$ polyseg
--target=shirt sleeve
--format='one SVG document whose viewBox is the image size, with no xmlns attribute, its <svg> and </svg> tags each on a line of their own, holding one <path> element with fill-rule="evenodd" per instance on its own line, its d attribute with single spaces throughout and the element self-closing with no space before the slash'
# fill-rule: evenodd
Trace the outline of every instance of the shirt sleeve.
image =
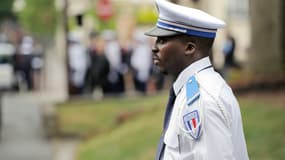
<svg viewBox="0 0 285 160">
<path fill-rule="evenodd" d="M 232 117 L 232 122 L 231 129 L 233 145 L 234 157 L 238 160 L 248 160 L 249 158 L 248 156 L 246 144 L 243 129 L 242 118 L 239 105 L 238 102 L 229 86 L 225 85 L 220 95 L 220 98 L 222 102 L 225 106 L 230 106 L 229 108 L 229 112 Z"/>
<path fill-rule="evenodd" d="M 214 100 L 214 98 L 206 93 L 203 93 L 204 96 L 202 98 L 200 107 L 203 107 L 202 134 L 199 140 L 192 139 L 185 133 L 181 134 L 184 135 L 181 142 L 182 160 L 187 160 L 191 159 L 196 160 L 235 160 L 233 152 L 233 145 L 231 131 L 220 108 L 217 103 L 217 100 Z M 226 109 L 230 106 L 225 106 Z M 188 154 L 187 152 L 188 149 Z"/>
<path fill-rule="evenodd" d="M 214 102 L 209 104 L 205 104 L 206 107 L 205 112 L 205 119 L 204 126 L 205 124 L 204 133 L 204 138 L 203 140 L 205 144 L 206 149 L 205 154 L 205 159 L 210 160 L 219 160 L 224 159 L 229 160 L 233 160 L 235 159 L 233 155 L 233 145 L 231 137 L 232 136 L 229 128 L 223 114 L 222 113 L 218 106 Z"/>
</svg>

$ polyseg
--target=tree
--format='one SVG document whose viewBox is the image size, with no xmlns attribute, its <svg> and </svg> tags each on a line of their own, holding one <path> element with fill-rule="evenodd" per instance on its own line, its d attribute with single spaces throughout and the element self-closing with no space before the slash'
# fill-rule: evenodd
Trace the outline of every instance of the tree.
<svg viewBox="0 0 285 160">
<path fill-rule="evenodd" d="M 1 0 L 0 11 L 0 21 L 6 18 L 14 18 L 14 13 L 13 15 L 12 9 L 14 1 L 15 0 Z"/>
<path fill-rule="evenodd" d="M 283 1 L 281 1 L 282 5 L 280 6 L 281 10 L 281 17 L 284 17 L 280 19 L 282 20 L 281 25 L 281 26 L 283 29 L 282 28 L 282 33 L 281 38 L 283 39 L 281 39 L 282 53 L 281 51 L 282 55 L 282 65 L 283 75 L 285 75 L 285 29 L 284 31 L 285 22 L 284 18 L 285 16 L 285 2 Z"/>
<path fill-rule="evenodd" d="M 250 60 L 250 67 L 253 72 L 255 76 L 262 77 L 272 78 L 276 78 L 284 76 L 285 70 L 285 36 L 284 27 L 285 21 L 284 17 L 285 15 L 285 11 L 284 7 L 285 3 L 283 0 L 263 1 L 257 0 L 250 0 L 250 6 L 252 33 L 252 42 Z"/>
<path fill-rule="evenodd" d="M 24 9 L 18 14 L 19 20 L 23 27 L 28 31 L 35 34 L 46 35 L 50 35 L 54 33 L 55 32 L 57 19 L 56 20 L 57 14 L 54 2 L 50 0 L 25 0 L 26 5 Z"/>
</svg>

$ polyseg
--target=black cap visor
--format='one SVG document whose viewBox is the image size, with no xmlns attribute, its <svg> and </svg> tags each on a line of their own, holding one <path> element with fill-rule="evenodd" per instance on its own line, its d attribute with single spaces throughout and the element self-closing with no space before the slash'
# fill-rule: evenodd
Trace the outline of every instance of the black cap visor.
<svg viewBox="0 0 285 160">
<path fill-rule="evenodd" d="M 153 37 L 160 37 L 169 36 L 173 36 L 182 34 L 182 33 L 174 31 L 161 28 L 157 27 L 155 27 L 150 30 L 151 31 L 145 32 L 145 35 Z"/>
</svg>

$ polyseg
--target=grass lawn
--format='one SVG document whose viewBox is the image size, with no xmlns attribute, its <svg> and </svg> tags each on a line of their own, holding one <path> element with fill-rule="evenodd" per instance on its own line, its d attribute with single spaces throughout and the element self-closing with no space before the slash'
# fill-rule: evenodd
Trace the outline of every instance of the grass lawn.
<svg viewBox="0 0 285 160">
<path fill-rule="evenodd" d="M 60 130 L 61 133 L 74 134 L 84 137 L 91 135 L 103 133 L 114 129 L 118 127 L 118 117 L 124 113 L 139 114 L 139 115 L 150 112 L 154 110 L 159 110 L 166 104 L 167 98 L 164 93 L 163 95 L 157 96 L 138 98 L 110 98 L 103 101 L 89 101 L 91 100 L 76 101 L 60 104 L 58 105 L 57 110 L 59 120 Z"/>
<path fill-rule="evenodd" d="M 243 117 L 244 129 L 245 135 L 247 142 L 248 150 L 251 160 L 281 160 L 285 159 L 285 137 L 284 139 L 285 131 L 285 106 L 275 106 L 271 103 L 265 102 L 259 99 L 255 100 L 246 100 L 240 99 L 241 104 L 241 110 Z"/>
<path fill-rule="evenodd" d="M 137 98 L 111 98 L 100 102 L 84 101 L 71 102 L 59 105 L 58 109 L 58 113 L 61 132 L 80 135 L 84 138 L 78 149 L 77 160 L 98 160 L 102 159 L 107 160 L 145 160 L 154 159 L 156 148 L 161 130 L 163 116 L 164 114 L 164 107 L 167 100 L 167 94 L 160 94 L 162 95 Z M 285 135 L 285 106 L 277 106 L 273 104 L 257 98 L 253 99 L 241 98 L 239 100 L 243 117 L 244 128 L 246 137 L 249 155 L 251 160 L 280 160 L 285 159 L 285 138 L 282 137 Z M 132 113 L 126 114 L 127 122 L 118 124 L 118 118 L 123 113 Z M 129 116 L 133 114 L 134 116 Z"/>
</svg>

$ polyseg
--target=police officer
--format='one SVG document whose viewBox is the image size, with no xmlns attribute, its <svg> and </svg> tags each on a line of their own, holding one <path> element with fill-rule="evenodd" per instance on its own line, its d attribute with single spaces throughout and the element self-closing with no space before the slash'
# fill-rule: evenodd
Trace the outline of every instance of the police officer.
<svg viewBox="0 0 285 160">
<path fill-rule="evenodd" d="M 149 36 L 157 37 L 156 41 L 152 49 L 154 62 L 160 69 L 164 73 L 173 75 L 175 79 L 170 91 L 170 95 L 165 115 L 163 133 L 159 145 L 156 158 L 158 160 L 248 160 L 247 150 L 244 136 L 240 111 L 238 103 L 230 88 L 218 73 L 215 72 L 209 59 L 209 53 L 215 38 L 217 29 L 226 26 L 223 21 L 200 10 L 177 5 L 164 0 L 156 0 L 156 5 L 159 12 L 159 17 L 156 26 L 145 34 Z"/>
</svg>

